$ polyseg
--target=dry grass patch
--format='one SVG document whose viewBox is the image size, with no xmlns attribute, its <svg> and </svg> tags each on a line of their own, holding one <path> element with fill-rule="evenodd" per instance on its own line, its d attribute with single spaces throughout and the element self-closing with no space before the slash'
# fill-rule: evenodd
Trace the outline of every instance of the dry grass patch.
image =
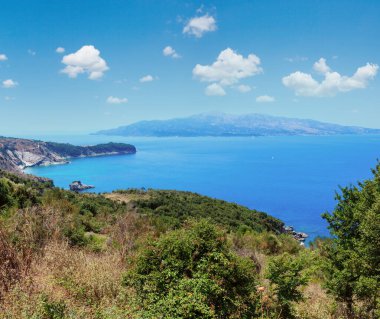
<svg viewBox="0 0 380 319">
<path fill-rule="evenodd" d="M 326 294 L 319 283 L 311 283 L 304 289 L 304 301 L 296 305 L 296 310 L 299 318 L 308 319 L 344 319 L 343 315 L 339 315 L 339 308 L 332 298 Z"/>
<path fill-rule="evenodd" d="M 70 247 L 67 243 L 60 241 L 53 241 L 44 248 L 44 254 L 33 262 L 30 276 L 26 276 L 5 295 L 3 302 L 0 306 L 0 318 L 90 318 L 128 318 L 129 309 L 127 297 L 130 293 L 122 286 L 122 275 L 125 269 L 125 263 L 121 261 L 119 253 L 115 251 L 111 251 L 100 253 L 95 253 L 82 249 Z"/>
<path fill-rule="evenodd" d="M 109 193 L 103 194 L 104 197 L 114 201 L 127 204 L 134 201 L 139 200 L 146 200 L 150 199 L 151 196 L 147 193 L 121 193 L 115 192 L 113 193 Z"/>
<path fill-rule="evenodd" d="M 125 266 L 120 259 L 118 253 L 106 252 L 99 254 L 90 252 L 83 250 L 70 247 L 66 243 L 58 242 L 53 242 L 46 247 L 45 251 L 45 255 L 40 264 L 36 265 L 39 269 L 40 278 L 36 284 L 40 285 L 43 291 L 48 291 L 51 295 L 63 289 L 65 297 L 72 298 L 74 302 L 80 300 L 88 303 L 97 303 L 106 300 L 112 300 L 118 297 L 122 290 L 121 283 L 122 274 Z"/>
</svg>

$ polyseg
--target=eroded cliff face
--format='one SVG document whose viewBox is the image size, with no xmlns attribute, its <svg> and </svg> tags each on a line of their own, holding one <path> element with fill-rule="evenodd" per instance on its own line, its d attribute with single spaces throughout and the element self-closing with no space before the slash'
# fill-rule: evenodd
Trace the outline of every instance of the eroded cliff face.
<svg viewBox="0 0 380 319">
<path fill-rule="evenodd" d="M 0 169 L 17 172 L 21 171 L 26 167 L 46 165 L 61 164 L 68 163 L 68 158 L 121 154 L 132 154 L 136 152 L 134 145 L 124 144 L 119 144 L 111 143 L 92 146 L 76 146 L 68 144 L 52 143 L 40 141 L 14 138 L 10 138 L 0 137 Z"/>
<path fill-rule="evenodd" d="M 10 138 L 0 138 L 0 168 L 11 171 L 20 171 L 26 167 L 40 165 L 59 164 L 67 162 L 65 159 L 58 154 L 49 150 L 46 146 L 44 142 L 29 140 Z"/>
</svg>

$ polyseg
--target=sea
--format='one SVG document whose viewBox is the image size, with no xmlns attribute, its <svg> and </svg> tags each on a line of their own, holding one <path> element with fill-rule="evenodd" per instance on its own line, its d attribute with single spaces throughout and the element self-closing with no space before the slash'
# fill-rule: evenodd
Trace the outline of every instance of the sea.
<svg viewBox="0 0 380 319">
<path fill-rule="evenodd" d="M 311 240 L 317 236 L 329 236 L 327 225 L 320 215 L 325 212 L 332 212 L 336 204 L 335 195 L 340 186 L 356 185 L 358 181 L 370 178 L 380 155 L 380 136 L 359 135 L 331 136 L 287 136 L 265 137 L 191 137 L 153 138 L 119 137 L 94 135 L 56 136 L 30 136 L 41 140 L 70 143 L 78 145 L 90 145 L 112 141 L 130 143 L 136 146 L 138 152 L 133 155 L 121 155 L 74 159 L 69 164 L 27 168 L 25 172 L 53 179 L 56 186 L 66 189 L 72 181 L 79 180 L 86 184 L 96 185 L 92 192 L 108 192 L 119 189 L 138 188 L 170 189 L 189 191 L 232 202 L 265 212 L 279 218 L 299 231 L 306 232 Z"/>
</svg>

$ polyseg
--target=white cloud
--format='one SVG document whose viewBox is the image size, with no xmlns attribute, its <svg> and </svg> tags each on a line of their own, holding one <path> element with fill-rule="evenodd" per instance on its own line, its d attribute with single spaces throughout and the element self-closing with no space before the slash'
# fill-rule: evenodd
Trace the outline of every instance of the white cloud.
<svg viewBox="0 0 380 319">
<path fill-rule="evenodd" d="M 249 54 L 246 58 L 236 52 L 230 48 L 222 50 L 214 63 L 210 65 L 203 65 L 197 64 L 193 70 L 193 76 L 203 82 L 213 82 L 223 87 L 231 86 L 238 83 L 241 79 L 254 76 L 262 72 L 262 68 L 260 66 L 260 58 L 253 54 Z M 247 86 L 243 86 L 241 89 L 247 91 Z"/>
<path fill-rule="evenodd" d="M 57 47 L 56 50 L 57 53 L 64 53 L 65 52 L 65 48 L 61 47 Z"/>
<path fill-rule="evenodd" d="M 226 95 L 226 93 L 224 89 L 220 84 L 214 83 L 206 87 L 205 92 L 206 95 L 211 96 L 222 96 Z"/>
<path fill-rule="evenodd" d="M 231 85 L 237 83 L 241 79 L 253 76 L 262 72 L 260 65 L 260 58 L 253 54 L 249 54 L 247 58 L 245 58 L 230 48 L 227 48 L 220 53 L 215 62 L 211 65 L 203 65 L 197 64 L 193 70 L 193 75 L 202 81 L 209 82 L 218 82 L 222 85 Z"/>
<path fill-rule="evenodd" d="M 215 18 L 207 14 L 199 17 L 194 17 L 189 20 L 183 29 L 183 33 L 186 34 L 192 35 L 198 38 L 202 37 L 204 33 L 209 32 L 215 31 L 217 28 L 216 22 Z"/>
<path fill-rule="evenodd" d="M 0 61 L 4 61 L 8 60 L 7 56 L 4 54 L 0 54 Z"/>
<path fill-rule="evenodd" d="M 91 45 L 86 45 L 74 53 L 69 54 L 64 56 L 61 62 L 67 66 L 60 72 L 67 74 L 71 78 L 77 78 L 78 74 L 87 73 L 90 80 L 95 80 L 101 78 L 104 74 L 109 69 L 105 60 L 100 57 L 100 51 Z"/>
<path fill-rule="evenodd" d="M 331 71 L 330 67 L 327 65 L 326 60 L 325 58 L 321 58 L 316 62 L 314 63 L 313 68 L 316 72 L 323 74 L 325 74 Z"/>
<path fill-rule="evenodd" d="M 170 46 L 166 46 L 163 50 L 163 54 L 164 56 L 168 56 L 174 58 L 180 58 L 180 55 Z"/>
<path fill-rule="evenodd" d="M 121 98 L 117 97 L 109 96 L 106 101 L 107 103 L 112 104 L 121 104 L 129 102 L 127 98 Z"/>
<path fill-rule="evenodd" d="M 237 86 L 237 90 L 242 93 L 246 93 L 251 91 L 252 90 L 250 86 L 246 85 L 242 85 L 244 84 Z"/>
<path fill-rule="evenodd" d="M 265 95 L 260 96 L 256 97 L 256 102 L 261 103 L 267 103 L 274 102 L 275 100 L 275 98 L 271 96 Z"/>
<path fill-rule="evenodd" d="M 2 83 L 2 87 L 5 88 L 13 88 L 17 86 L 18 84 L 17 82 L 12 80 L 13 79 L 6 79 L 8 80 L 4 80 Z"/>
<path fill-rule="evenodd" d="M 36 54 L 36 52 L 30 49 L 27 50 L 28 54 L 29 54 L 33 56 L 37 55 Z"/>
<path fill-rule="evenodd" d="M 154 80 L 154 77 L 151 75 L 147 75 L 142 77 L 138 80 L 142 83 L 149 82 L 150 82 Z"/>
<path fill-rule="evenodd" d="M 282 81 L 285 86 L 295 91 L 295 94 L 299 96 L 314 96 L 318 97 L 333 96 L 340 92 L 346 92 L 357 89 L 362 89 L 367 87 L 369 81 L 375 77 L 379 67 L 375 64 L 368 63 L 364 66 L 358 68 L 352 76 L 343 76 L 337 72 L 331 70 L 331 69 L 327 64 L 325 59 L 322 58 L 314 64 L 314 70 L 324 75 L 324 79 L 319 82 L 313 78 L 311 74 L 301 72 L 297 71 L 287 76 L 283 77 Z"/>
</svg>

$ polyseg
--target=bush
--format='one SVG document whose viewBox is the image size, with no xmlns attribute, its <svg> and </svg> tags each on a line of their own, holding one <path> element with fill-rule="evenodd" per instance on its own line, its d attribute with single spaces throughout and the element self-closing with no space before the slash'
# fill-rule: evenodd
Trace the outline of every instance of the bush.
<svg viewBox="0 0 380 319">
<path fill-rule="evenodd" d="M 276 311 L 278 312 L 280 318 L 288 319 L 294 317 L 292 309 L 292 303 L 300 301 L 304 298 L 299 288 L 307 284 L 307 277 L 302 272 L 304 269 L 304 265 L 300 259 L 284 252 L 284 254 L 273 258 L 269 263 L 266 275 L 266 278 L 270 280 L 271 286 L 277 300 L 277 307 Z"/>
<path fill-rule="evenodd" d="M 48 297 L 44 295 L 43 295 L 41 299 L 42 303 L 41 304 L 41 319 L 65 319 L 66 307 L 65 303 L 62 301 L 49 301 Z"/>
<path fill-rule="evenodd" d="M 225 233 L 207 221 L 187 223 L 184 228 L 170 232 L 151 244 L 140 252 L 132 269 L 127 274 L 125 278 L 125 285 L 135 288 L 140 304 L 143 309 L 143 317 L 150 318 L 253 318 L 256 309 L 255 268 L 251 260 L 239 257 L 230 251 Z"/>
<path fill-rule="evenodd" d="M 357 186 L 341 188 L 341 193 L 336 196 L 338 203 L 332 214 L 323 214 L 329 224 L 329 228 L 333 238 L 327 247 L 326 253 L 327 261 L 327 281 L 326 286 L 329 292 L 339 301 L 346 305 L 346 318 L 379 318 L 380 314 L 380 162 L 373 172 L 373 179 L 364 181 Z"/>
<path fill-rule="evenodd" d="M 5 207 L 10 205 L 14 203 L 13 199 L 11 195 L 12 191 L 12 186 L 8 179 L 2 178 L 0 178 L 0 209 L 5 208 Z"/>
</svg>

